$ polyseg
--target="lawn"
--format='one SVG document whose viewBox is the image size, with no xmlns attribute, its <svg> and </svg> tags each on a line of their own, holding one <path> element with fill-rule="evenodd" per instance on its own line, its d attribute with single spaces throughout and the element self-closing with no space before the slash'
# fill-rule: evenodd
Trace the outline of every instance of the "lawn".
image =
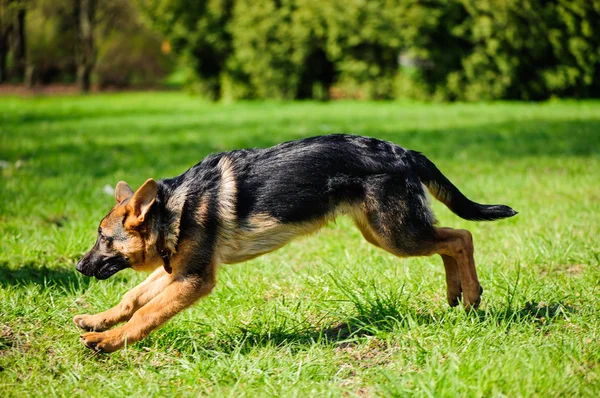
<svg viewBox="0 0 600 398">
<path fill-rule="evenodd" d="M 441 104 L 377 102 L 329 102 L 211 104 L 176 92 L 44 98 L 0 98 L 0 396 L 298 396 L 596 396 L 600 391 L 600 102 Z M 136 188 L 148 177 L 161 178 L 179 174 L 208 154 L 241 147 L 265 147 L 287 140 L 340 131 L 382 138 L 425 153 L 469 198 L 484 203 L 506 203 L 521 212 L 516 218 L 490 223 L 464 222 L 436 201 L 433 206 L 441 225 L 469 229 L 474 235 L 479 278 L 485 290 L 480 311 L 469 313 L 446 304 L 443 267 L 440 257 L 399 259 L 366 243 L 348 219 L 341 218 L 315 235 L 298 240 L 280 250 L 246 263 L 222 267 L 214 292 L 143 341 L 114 354 L 95 354 L 81 345 L 72 315 L 99 312 L 117 303 L 122 295 L 145 277 L 128 269 L 103 282 L 87 278 L 74 271 L 75 262 L 95 241 L 97 224 L 115 201 L 104 188 L 124 179 Z"/>
</svg>

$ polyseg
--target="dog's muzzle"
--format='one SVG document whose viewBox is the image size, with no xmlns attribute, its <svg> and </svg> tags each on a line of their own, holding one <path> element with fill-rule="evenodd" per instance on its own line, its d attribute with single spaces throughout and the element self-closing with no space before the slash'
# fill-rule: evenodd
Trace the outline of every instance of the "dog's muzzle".
<svg viewBox="0 0 600 398">
<path fill-rule="evenodd" d="M 83 264 L 83 262 L 81 259 L 76 265 L 76 270 L 81 273 L 85 275 Z"/>
<path fill-rule="evenodd" d="M 93 276 L 94 274 L 90 268 L 88 263 L 84 256 L 76 265 L 76 270 L 86 276 Z"/>
<path fill-rule="evenodd" d="M 108 278 L 119 271 L 129 267 L 128 262 L 124 259 L 118 258 L 109 258 L 103 261 L 92 261 L 85 255 L 76 265 L 76 270 L 86 276 L 91 277 L 95 277 L 96 279 L 103 280 Z"/>
</svg>

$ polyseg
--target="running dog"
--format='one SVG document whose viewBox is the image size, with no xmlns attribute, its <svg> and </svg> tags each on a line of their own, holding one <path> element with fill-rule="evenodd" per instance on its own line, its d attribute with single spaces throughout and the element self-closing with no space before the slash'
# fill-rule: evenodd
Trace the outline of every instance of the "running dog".
<svg viewBox="0 0 600 398">
<path fill-rule="evenodd" d="M 135 193 L 126 182 L 119 182 L 115 189 L 116 204 L 100 223 L 96 243 L 77 264 L 76 269 L 85 275 L 105 279 L 125 268 L 154 271 L 145 281 L 127 293 L 117 306 L 99 314 L 74 316 L 76 326 L 89 331 L 81 336 L 83 345 L 96 351 L 111 352 L 144 338 L 153 330 L 212 290 L 216 284 L 217 265 L 243 262 L 280 248 L 294 238 L 315 232 L 342 213 L 350 216 L 368 242 L 400 257 L 440 255 L 445 266 L 448 304 L 456 307 L 460 299 L 467 310 L 478 307 L 482 291 L 474 263 L 472 235 L 467 231 L 438 227 L 429 206 L 425 188 L 459 217 L 469 220 L 494 220 L 514 216 L 516 212 L 506 205 L 481 205 L 468 199 L 422 154 L 379 139 L 340 134 L 315 137 L 283 143 L 272 148 L 239 150 L 210 155 L 178 177 L 156 181 L 149 178 Z M 127 323 L 113 329 L 109 328 L 123 322 Z"/>
</svg>

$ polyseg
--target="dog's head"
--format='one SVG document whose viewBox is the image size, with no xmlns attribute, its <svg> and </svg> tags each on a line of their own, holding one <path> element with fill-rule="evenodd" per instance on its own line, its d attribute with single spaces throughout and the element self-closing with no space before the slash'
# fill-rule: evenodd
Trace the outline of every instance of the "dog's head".
<svg viewBox="0 0 600 398">
<path fill-rule="evenodd" d="M 127 183 L 121 181 L 117 185 L 115 191 L 116 204 L 110 212 L 103 218 L 98 229 L 98 235 L 96 243 L 83 257 L 76 266 L 77 270 L 87 276 L 94 276 L 98 279 L 106 279 L 121 270 L 130 267 L 136 269 L 141 269 L 153 262 L 155 255 L 148 254 L 156 252 L 149 250 L 148 238 L 152 233 L 153 224 L 151 218 L 151 209 L 156 200 L 158 189 L 157 183 L 152 179 L 148 179 L 135 193 Z"/>
</svg>

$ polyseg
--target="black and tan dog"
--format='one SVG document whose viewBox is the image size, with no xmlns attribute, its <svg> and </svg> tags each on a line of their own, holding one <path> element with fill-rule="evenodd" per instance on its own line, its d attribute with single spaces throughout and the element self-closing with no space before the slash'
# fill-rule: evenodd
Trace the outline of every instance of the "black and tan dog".
<svg viewBox="0 0 600 398">
<path fill-rule="evenodd" d="M 78 327 L 91 331 L 80 336 L 84 345 L 95 350 L 110 352 L 146 337 L 150 332 L 212 290 L 216 282 L 217 266 L 221 263 L 238 263 L 278 249 L 295 237 L 314 232 L 341 213 L 353 219 L 367 241 L 400 257 L 441 255 L 446 273 L 448 303 L 455 307 L 461 298 L 466 309 L 477 307 L 482 292 L 475 269 L 472 236 L 468 231 L 436 227 L 434 217 L 429 207 L 424 187 L 460 217 L 470 220 L 493 220 L 513 216 L 516 212 L 505 205 L 480 205 L 469 200 L 422 154 L 377 139 L 347 135 L 329 135 L 289 142 L 265 149 L 238 150 L 209 156 L 178 177 L 157 181 L 149 179 L 135 193 L 124 181 L 116 185 L 116 205 L 101 222 L 96 243 L 77 265 L 77 270 L 86 275 L 104 279 L 127 267 L 137 270 L 155 270 L 143 283 L 127 293 L 116 307 L 95 315 L 76 315 L 74 321 Z M 109 328 L 121 322 L 127 323 L 114 329 Z"/>
</svg>

